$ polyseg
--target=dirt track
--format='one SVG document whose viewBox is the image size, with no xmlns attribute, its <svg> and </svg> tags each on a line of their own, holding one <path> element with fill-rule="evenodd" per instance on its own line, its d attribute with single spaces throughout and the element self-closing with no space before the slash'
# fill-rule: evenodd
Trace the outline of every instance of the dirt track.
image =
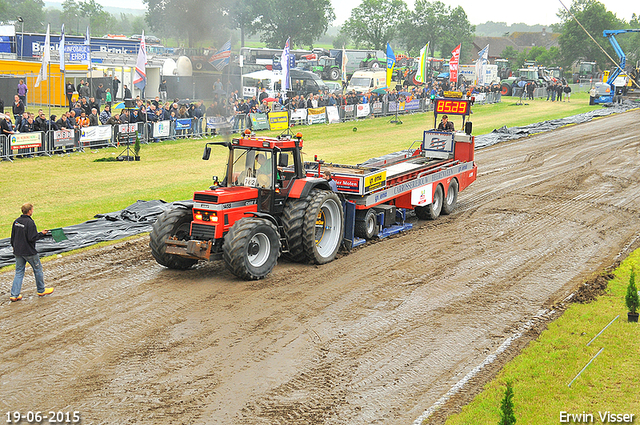
<svg viewBox="0 0 640 425">
<path fill-rule="evenodd" d="M 237 280 L 218 263 L 203 264 L 186 272 L 169 271 L 154 263 L 144 238 L 45 263 L 45 280 L 57 290 L 52 296 L 39 300 L 30 268 L 23 287 L 24 301 L 10 304 L 8 298 L 13 273 L 0 273 L 0 403 L 1 411 L 80 411 L 84 424 L 409 424 L 435 405 L 443 406 L 435 422 L 465 401 L 555 315 L 550 310 L 579 284 L 634 247 L 640 234 L 637 222 L 640 209 L 640 110 L 477 151 L 479 179 L 460 195 L 457 212 L 433 222 L 421 222 L 412 232 L 365 246 L 322 267 L 281 263 L 266 280 L 250 283 Z"/>
</svg>

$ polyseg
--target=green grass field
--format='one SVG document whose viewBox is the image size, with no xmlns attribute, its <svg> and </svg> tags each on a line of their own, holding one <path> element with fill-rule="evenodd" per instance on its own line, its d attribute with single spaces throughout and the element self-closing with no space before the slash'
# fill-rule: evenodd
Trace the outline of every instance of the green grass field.
<svg viewBox="0 0 640 425">
<path fill-rule="evenodd" d="M 6 161 L 0 163 L 3 179 L 0 189 L 0 237 L 9 237 L 11 222 L 20 214 L 20 206 L 27 201 L 35 205 L 34 217 L 40 229 L 60 227 L 80 223 L 93 218 L 95 214 L 119 210 L 139 200 L 161 199 L 168 201 L 191 199 L 193 191 L 209 187 L 213 175 L 222 176 L 227 150 L 221 147 L 214 147 L 211 161 L 203 162 L 201 158 L 205 141 L 186 139 L 142 146 L 140 162 L 93 162 L 98 158 L 117 156 L 123 150 L 113 148 L 88 151 L 61 156 L 16 159 L 13 163 Z M 308 161 L 315 155 L 327 161 L 351 164 L 408 147 L 414 141 L 422 139 L 422 131 L 433 126 L 433 113 L 424 113 L 402 116 L 403 125 L 389 124 L 390 117 L 337 124 L 294 127 L 293 131 L 302 131 L 304 138 L 304 152 Z M 600 107 L 589 106 L 586 94 L 578 94 L 569 102 L 550 102 L 536 100 L 527 105 L 515 106 L 515 99 L 506 96 L 501 104 L 475 106 L 471 119 L 474 124 L 473 134 L 484 134 L 503 126 L 518 126 L 573 115 Z M 267 136 L 277 134 L 266 131 L 258 134 Z M 458 129 L 462 120 L 454 119 Z"/>
<path fill-rule="evenodd" d="M 598 412 L 611 412 L 617 414 L 634 414 L 634 423 L 639 423 L 640 401 L 637 392 L 637 383 L 640 370 L 638 343 L 640 339 L 640 324 L 628 323 L 624 299 L 632 265 L 637 271 L 640 260 L 640 250 L 635 250 L 614 273 L 616 277 L 609 282 L 606 294 L 589 304 L 574 304 L 518 356 L 506 365 L 494 380 L 485 386 L 484 390 L 458 414 L 449 418 L 445 425 L 472 424 L 498 424 L 500 402 L 504 394 L 506 381 L 513 381 L 515 414 L 518 424 L 560 424 L 560 411 L 574 414 L 589 413 L 593 415 L 595 423 L 601 423 Z M 569 388 L 568 385 L 580 371 L 604 346 L 602 352 Z M 599 336 L 590 346 L 586 346 L 617 315 L 621 316 Z"/>
</svg>

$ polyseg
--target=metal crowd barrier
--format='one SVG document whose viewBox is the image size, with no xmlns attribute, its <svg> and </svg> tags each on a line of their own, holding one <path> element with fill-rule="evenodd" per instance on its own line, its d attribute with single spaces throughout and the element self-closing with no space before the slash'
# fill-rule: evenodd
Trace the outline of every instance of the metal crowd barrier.
<svg viewBox="0 0 640 425">
<path fill-rule="evenodd" d="M 77 129 L 27 133 L 17 133 L 15 138 L 0 134 L 0 160 L 11 160 L 17 157 L 58 154 L 97 148 L 112 147 L 135 143 L 136 131 L 142 143 L 149 143 L 180 138 L 201 138 L 209 134 L 214 134 L 215 128 L 207 128 L 205 118 L 181 118 L 173 120 L 166 120 L 155 122 L 139 122 L 135 123 L 86 127 L 81 129 Z M 433 110 L 433 105 L 430 98 L 421 98 L 406 102 L 395 101 L 389 102 L 375 102 L 364 105 L 336 105 L 340 122 L 399 114 L 400 115 Z M 229 122 L 223 124 L 235 132 L 239 132 L 248 127 L 251 121 L 247 114 L 238 114 Z M 289 110 L 291 125 L 309 125 L 307 110 Z M 477 96 L 476 100 L 479 104 L 501 102 L 501 94 L 492 92 Z M 329 124 L 330 118 L 325 109 L 325 122 Z M 539 91 L 535 91 L 534 96 L 540 97 Z M 20 149 L 16 146 L 27 146 Z M 332 116 L 336 118 L 335 111 Z"/>
</svg>

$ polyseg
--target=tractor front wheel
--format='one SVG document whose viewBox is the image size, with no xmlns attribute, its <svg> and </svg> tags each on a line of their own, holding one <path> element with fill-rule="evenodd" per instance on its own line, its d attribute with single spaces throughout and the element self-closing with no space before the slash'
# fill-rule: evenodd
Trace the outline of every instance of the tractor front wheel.
<svg viewBox="0 0 640 425">
<path fill-rule="evenodd" d="M 149 245 L 151 249 L 151 253 L 158 263 L 171 269 L 185 270 L 191 267 L 199 261 L 197 260 L 166 253 L 166 242 L 170 237 L 174 237 L 180 240 L 188 240 L 190 235 L 190 224 L 192 220 L 192 210 L 183 207 L 179 207 L 163 212 L 152 226 Z"/>
<path fill-rule="evenodd" d="M 340 70 L 337 68 L 332 68 L 330 72 L 330 79 L 333 80 L 338 80 L 340 77 Z"/>
<path fill-rule="evenodd" d="M 235 275 L 246 280 L 260 280 L 270 273 L 275 266 L 280 253 L 280 238 L 276 226 L 268 220 L 257 218 L 242 218 L 235 223 L 224 238 L 223 251 L 223 258 L 228 269 Z"/>
</svg>

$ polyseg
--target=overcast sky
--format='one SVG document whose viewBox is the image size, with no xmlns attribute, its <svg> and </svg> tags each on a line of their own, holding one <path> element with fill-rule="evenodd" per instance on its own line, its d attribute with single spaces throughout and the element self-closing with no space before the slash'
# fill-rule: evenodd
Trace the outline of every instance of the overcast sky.
<svg viewBox="0 0 640 425">
<path fill-rule="evenodd" d="M 539 24 L 548 25 L 559 22 L 556 14 L 562 6 L 559 0 L 539 0 L 528 2 L 508 2 L 504 0 L 440 0 L 451 7 L 462 6 L 472 24 L 480 24 L 488 21 L 503 22 L 510 24 L 522 22 L 531 25 Z M 630 21 L 632 13 L 640 14 L 640 4 L 630 0 L 601 0 L 608 10 L 616 14 L 618 18 Z M 351 9 L 359 5 L 362 0 L 331 0 L 336 14 L 336 20 L 333 25 L 341 25 L 350 15 Z M 99 4 L 117 7 L 145 9 L 144 3 L 140 0 L 98 0 Z M 405 0 L 411 10 L 415 0 Z M 566 6 L 570 8 L 571 0 L 563 0 Z M 528 8 L 523 7 L 523 3 L 532 5 Z"/>
</svg>

